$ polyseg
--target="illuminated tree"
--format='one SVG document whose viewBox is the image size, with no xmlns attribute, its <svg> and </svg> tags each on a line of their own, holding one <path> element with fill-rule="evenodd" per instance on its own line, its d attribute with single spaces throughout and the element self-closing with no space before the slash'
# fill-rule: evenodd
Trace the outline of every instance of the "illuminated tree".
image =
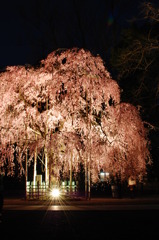
<svg viewBox="0 0 159 240">
<path fill-rule="evenodd" d="M 101 168 L 115 174 L 120 174 L 123 181 L 130 176 L 141 178 L 146 172 L 146 166 L 149 155 L 147 138 L 146 133 L 138 112 L 135 107 L 125 103 L 120 103 L 120 90 L 117 82 L 113 80 L 108 72 L 105 68 L 102 59 L 98 56 L 94 56 L 88 51 L 81 49 L 72 49 L 63 51 L 58 50 L 49 54 L 47 58 L 41 61 L 41 66 L 38 68 L 8 67 L 6 72 L 0 74 L 1 86 L 0 120 L 1 146 L 1 171 L 7 159 L 10 168 L 10 172 L 13 173 L 14 167 L 13 150 L 17 152 L 20 169 L 23 170 L 24 151 L 29 148 L 30 155 L 30 159 L 34 158 L 34 162 L 42 149 L 44 149 L 45 157 L 45 182 L 49 182 L 49 178 L 53 174 L 56 179 L 59 179 L 60 171 L 66 174 L 74 169 L 77 173 L 79 170 L 79 162 L 85 166 L 85 174 L 86 188 L 90 197 L 91 180 L 96 182 Z"/>
</svg>

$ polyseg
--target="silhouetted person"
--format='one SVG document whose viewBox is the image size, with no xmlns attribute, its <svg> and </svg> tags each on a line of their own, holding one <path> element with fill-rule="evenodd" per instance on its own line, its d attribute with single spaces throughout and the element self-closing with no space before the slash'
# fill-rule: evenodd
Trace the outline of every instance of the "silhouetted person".
<svg viewBox="0 0 159 240">
<path fill-rule="evenodd" d="M 135 191 L 136 183 L 136 179 L 132 177 L 129 177 L 128 181 L 128 185 L 130 193 L 130 197 L 133 198 L 135 197 Z"/>
</svg>

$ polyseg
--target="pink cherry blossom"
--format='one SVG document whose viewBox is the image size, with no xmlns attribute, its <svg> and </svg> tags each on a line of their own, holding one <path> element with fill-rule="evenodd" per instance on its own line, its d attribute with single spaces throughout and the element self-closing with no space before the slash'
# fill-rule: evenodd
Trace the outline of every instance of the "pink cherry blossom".
<svg viewBox="0 0 159 240">
<path fill-rule="evenodd" d="M 123 181 L 132 175 L 141 179 L 146 173 L 146 165 L 150 163 L 149 142 L 146 131 L 137 109 L 132 105 L 120 102 L 120 89 L 116 81 L 112 79 L 110 74 L 105 67 L 103 62 L 100 56 L 93 56 L 89 51 L 74 48 L 63 51 L 55 51 L 49 54 L 47 58 L 41 61 L 41 66 L 38 68 L 31 67 L 26 69 L 24 66 L 15 66 L 7 67 L 6 71 L 0 74 L 0 140 L 1 144 L 0 151 L 0 171 L 3 171 L 8 162 L 8 174 L 14 174 L 14 163 L 13 152 L 16 151 L 21 173 L 22 172 L 25 158 L 25 151 L 29 148 L 30 156 L 30 162 L 33 158 L 34 152 L 40 153 L 44 148 L 47 153 L 49 172 L 54 175 L 59 179 L 59 172 L 62 171 L 67 175 L 71 164 L 75 171 L 79 172 L 79 163 L 86 164 L 90 170 L 92 181 L 97 181 L 99 172 L 101 168 L 113 174 L 120 174 Z"/>
</svg>

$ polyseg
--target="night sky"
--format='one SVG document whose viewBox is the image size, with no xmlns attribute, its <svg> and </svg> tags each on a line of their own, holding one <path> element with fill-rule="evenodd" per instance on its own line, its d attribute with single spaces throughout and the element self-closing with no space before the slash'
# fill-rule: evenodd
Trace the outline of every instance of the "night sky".
<svg viewBox="0 0 159 240">
<path fill-rule="evenodd" d="M 127 26 L 131 18 L 138 15 L 139 10 L 138 6 L 139 4 L 137 0 L 130 1 L 126 0 L 55 0 L 30 0 L 26 1 L 16 0 L 15 1 L 7 0 L 1 3 L 0 10 L 0 67 L 1 69 L 9 65 L 14 65 L 35 64 L 41 59 L 46 57 L 49 53 L 58 48 L 82 47 L 90 50 L 95 54 L 99 53 L 105 61 L 109 55 L 109 49 L 112 44 L 118 40 L 121 29 Z"/>
</svg>

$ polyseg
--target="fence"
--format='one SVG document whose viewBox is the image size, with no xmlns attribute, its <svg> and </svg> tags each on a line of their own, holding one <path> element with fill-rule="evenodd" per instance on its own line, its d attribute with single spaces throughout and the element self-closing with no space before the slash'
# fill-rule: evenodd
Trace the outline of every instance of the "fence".
<svg viewBox="0 0 159 240">
<path fill-rule="evenodd" d="M 35 182 L 35 184 L 32 182 L 27 182 L 27 192 L 26 190 L 27 198 L 30 199 L 45 199 L 48 195 L 48 190 L 49 188 L 45 183 L 39 184 L 39 182 Z"/>
<path fill-rule="evenodd" d="M 32 182 L 28 181 L 27 183 L 26 194 L 27 199 L 40 199 L 44 200 L 49 198 L 51 189 L 48 185 L 45 184 L 45 182 L 35 182 L 35 184 Z M 72 186 L 70 186 L 70 182 L 68 181 L 63 181 L 60 186 L 60 190 L 61 194 L 67 195 L 75 195 L 77 192 L 77 186 L 78 182 L 72 181 Z"/>
</svg>

